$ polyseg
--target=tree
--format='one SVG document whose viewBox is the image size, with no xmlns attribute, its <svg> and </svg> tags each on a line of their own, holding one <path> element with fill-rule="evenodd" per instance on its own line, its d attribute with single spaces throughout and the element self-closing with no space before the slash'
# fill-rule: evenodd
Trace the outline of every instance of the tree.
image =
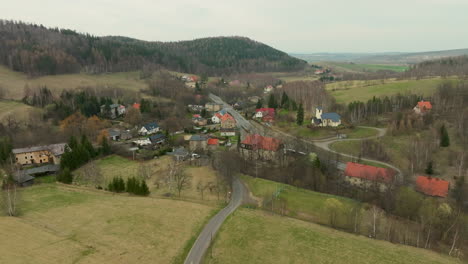
<svg viewBox="0 0 468 264">
<path fill-rule="evenodd" d="M 4 164 L 9 161 L 10 156 L 11 158 L 12 152 L 12 144 L 10 138 L 6 137 L 0 137 L 0 164 Z"/>
<path fill-rule="evenodd" d="M 298 110 L 297 111 L 296 123 L 300 126 L 303 124 L 304 120 L 304 110 L 302 104 L 302 102 L 299 106 Z"/>
<path fill-rule="evenodd" d="M 1 197 L 3 201 L 0 201 L 0 205 L 3 205 L 6 212 L 8 216 L 17 216 L 18 214 L 18 208 L 19 194 L 17 185 L 12 175 L 13 171 L 11 171 L 7 172 L 7 175 L 2 175 L 2 171 L 0 169 L 0 177 L 3 178 L 2 187 L 0 191 L 2 195 Z"/>
<path fill-rule="evenodd" d="M 289 108 L 289 100 L 288 96 L 284 90 L 281 98 L 281 107 L 287 109 Z"/>
<path fill-rule="evenodd" d="M 396 196 L 395 207 L 395 214 L 408 219 L 413 219 L 417 218 L 417 212 L 420 207 L 423 200 L 422 195 L 416 192 L 412 189 L 408 187 L 401 187 L 398 191 Z"/>
<path fill-rule="evenodd" d="M 433 163 L 431 160 L 430 163 L 429 161 L 425 170 L 425 173 L 428 175 L 433 175 L 434 173 L 433 167 Z"/>
<path fill-rule="evenodd" d="M 339 214 L 341 213 L 343 208 L 343 204 L 338 200 L 335 198 L 329 198 L 325 201 L 325 205 L 324 205 L 327 211 L 328 212 L 330 225 L 333 227 L 336 227 Z"/>
<path fill-rule="evenodd" d="M 191 183 L 191 180 L 192 176 L 188 174 L 184 171 L 180 169 L 179 169 L 175 172 L 174 177 L 174 179 L 177 191 L 178 191 L 178 194 L 179 198 L 181 194 L 181 191 L 189 187 Z"/>
<path fill-rule="evenodd" d="M 73 180 L 73 176 L 68 167 L 64 169 L 57 175 L 57 181 L 67 184 L 71 184 Z"/>
<path fill-rule="evenodd" d="M 112 151 L 106 136 L 102 138 L 101 147 L 101 152 L 103 155 L 107 155 L 111 154 Z"/>
<path fill-rule="evenodd" d="M 204 191 L 205 191 L 207 187 L 208 186 L 203 183 L 204 182 L 199 181 L 197 185 L 197 190 L 200 194 L 201 195 L 201 199 L 204 200 Z"/>
<path fill-rule="evenodd" d="M 261 99 L 259 99 L 256 104 L 256 109 L 259 109 L 263 107 L 263 100 Z"/>
<path fill-rule="evenodd" d="M 142 122 L 142 118 L 140 110 L 132 107 L 130 107 L 126 112 L 126 114 L 124 120 L 125 122 L 130 124 L 133 126 L 135 126 L 141 123 Z"/>
<path fill-rule="evenodd" d="M 269 100 L 268 102 L 268 106 L 269 108 L 273 108 L 276 109 L 278 107 L 277 102 L 275 98 L 274 94 L 270 94 Z"/>
<path fill-rule="evenodd" d="M 120 177 L 114 177 L 110 183 L 108 185 L 108 190 L 112 192 L 118 192 L 116 193 L 124 192 L 126 189 L 124 180 Z"/>
<path fill-rule="evenodd" d="M 145 180 L 142 179 L 140 184 L 139 191 L 139 195 L 146 196 L 147 196 L 151 193 L 150 192 Z"/>
<path fill-rule="evenodd" d="M 447 129 L 446 129 L 445 125 L 442 125 L 440 129 L 440 146 L 443 147 L 448 147 L 450 145 L 450 141 Z"/>
</svg>

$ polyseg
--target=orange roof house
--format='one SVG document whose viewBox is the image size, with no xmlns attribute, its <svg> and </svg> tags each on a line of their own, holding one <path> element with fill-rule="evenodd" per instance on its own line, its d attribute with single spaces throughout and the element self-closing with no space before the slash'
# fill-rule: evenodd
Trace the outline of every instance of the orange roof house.
<svg viewBox="0 0 468 264">
<path fill-rule="evenodd" d="M 370 181 L 375 181 L 385 183 L 391 183 L 394 179 L 396 172 L 391 169 L 383 168 L 367 165 L 352 162 L 348 162 L 345 171 L 345 175 L 350 177 L 354 177 L 364 179 Z"/>
<path fill-rule="evenodd" d="M 425 176 L 418 176 L 416 180 L 416 189 L 421 192 L 427 195 L 441 197 L 445 197 L 448 195 L 449 183 L 448 181 L 442 180 L 438 178 L 431 177 Z"/>
<path fill-rule="evenodd" d="M 210 145 L 218 145 L 219 143 L 219 139 L 214 138 L 210 138 L 209 140 L 208 138 L 207 144 Z"/>
<path fill-rule="evenodd" d="M 140 109 L 141 105 L 140 103 L 136 103 L 136 102 L 131 106 L 136 109 Z"/>
<path fill-rule="evenodd" d="M 432 109 L 432 105 L 431 102 L 427 101 L 419 101 L 415 107 L 414 106 L 414 111 L 419 114 L 424 113 L 431 110 Z"/>
<path fill-rule="evenodd" d="M 246 137 L 241 143 L 244 147 L 248 146 L 253 150 L 261 149 L 271 151 L 278 151 L 282 145 L 281 141 L 275 138 L 268 137 L 264 137 L 258 134 L 250 134 L 246 136 Z"/>
</svg>

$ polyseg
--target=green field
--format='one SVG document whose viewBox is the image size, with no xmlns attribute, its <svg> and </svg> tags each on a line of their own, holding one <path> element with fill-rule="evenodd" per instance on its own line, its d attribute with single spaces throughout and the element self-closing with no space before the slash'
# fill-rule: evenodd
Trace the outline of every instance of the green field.
<svg viewBox="0 0 468 264">
<path fill-rule="evenodd" d="M 0 66 L 0 86 L 7 90 L 7 98 L 20 99 L 23 97 L 23 90 L 26 85 L 32 88 L 45 85 L 55 93 L 57 93 L 65 89 L 73 89 L 90 86 L 91 87 L 112 87 L 124 89 L 132 91 L 139 91 L 147 87 L 146 81 L 139 79 L 139 72 L 128 72 L 104 74 L 74 74 L 52 75 L 35 78 L 31 78 L 22 73 L 12 71 L 3 66 Z"/>
<path fill-rule="evenodd" d="M 347 63 L 343 63 L 331 62 L 326 64 L 338 69 L 335 70 L 351 71 L 358 72 L 375 72 L 381 70 L 391 71 L 398 72 L 402 72 L 406 71 L 409 67 L 408 66 L 400 65 L 390 65 L 368 64 L 363 64 Z"/>
<path fill-rule="evenodd" d="M 329 218 L 324 205 L 327 199 L 334 198 L 340 201 L 344 207 L 350 209 L 360 204 L 357 201 L 343 197 L 337 196 L 311 191 L 304 189 L 259 178 L 254 178 L 246 175 L 242 175 L 241 178 L 247 185 L 249 189 L 255 197 L 259 197 L 261 199 L 268 199 L 279 190 L 281 190 L 279 197 L 285 200 L 287 205 L 287 215 L 303 219 L 311 220 L 316 223 L 327 224 Z M 338 216 L 338 225 L 344 225 L 346 220 L 344 215 Z"/>
<path fill-rule="evenodd" d="M 35 111 L 43 111 L 36 108 L 27 105 L 20 102 L 7 100 L 0 100 L 0 123 L 4 122 L 5 119 L 10 116 L 14 118 L 15 120 L 20 122 L 22 121 L 26 121 L 29 117 L 29 113 Z"/>
<path fill-rule="evenodd" d="M 8 239 L 8 243 L 2 243 L 0 250 L 0 263 L 45 263 L 49 264 L 76 263 L 156 263 L 170 263 L 177 259 L 183 258 L 187 242 L 194 237 L 216 208 L 204 205 L 181 201 L 111 194 L 107 192 L 57 184 L 42 184 L 22 189 L 19 206 L 21 213 L 20 217 L 12 217 L 0 216 L 0 235 Z"/>
<path fill-rule="evenodd" d="M 205 259 L 205 263 L 213 264 L 222 263 L 240 264 L 248 263 L 252 264 L 259 263 L 281 264 L 286 263 L 306 263 L 361 264 L 365 263 L 400 264 L 406 263 L 419 264 L 439 264 L 461 263 L 455 259 L 426 250 L 371 239 L 342 232 L 304 221 L 273 215 L 266 212 L 248 209 L 240 209 L 230 216 L 221 228 L 220 232 L 217 236 L 210 252 Z"/>
<path fill-rule="evenodd" d="M 295 123 L 285 122 L 287 121 L 275 122 L 275 128 L 276 128 L 286 133 L 294 135 L 294 136 L 312 140 L 334 137 L 338 134 L 346 134 L 348 138 L 363 138 L 375 136 L 379 133 L 375 129 L 360 127 L 348 128 L 344 129 L 322 128 L 308 128 L 306 125 L 300 126 Z"/>
<path fill-rule="evenodd" d="M 416 94 L 426 96 L 433 94 L 441 83 L 448 81 L 446 79 L 434 78 L 433 79 L 411 80 L 392 80 L 352 81 L 344 81 L 327 84 L 326 88 L 330 93 L 336 99 L 338 103 L 349 103 L 355 101 L 361 101 L 365 102 L 375 96 L 376 97 L 389 96 L 399 94 Z M 455 79 L 449 79 L 453 81 Z"/>
</svg>

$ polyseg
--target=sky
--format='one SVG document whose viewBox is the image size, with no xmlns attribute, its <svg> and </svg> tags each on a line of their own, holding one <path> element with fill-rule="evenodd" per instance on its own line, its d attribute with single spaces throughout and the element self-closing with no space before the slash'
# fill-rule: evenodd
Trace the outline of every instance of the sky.
<svg viewBox="0 0 468 264">
<path fill-rule="evenodd" d="M 411 52 L 468 48 L 468 0 L 319 0 L 153 0 L 40 0 L 0 0 L 0 19 L 6 19 L 37 23 L 49 27 L 67 28 L 99 36 L 116 35 L 130 37 L 150 41 L 174 41 L 216 36 L 245 36 L 289 53 L 344 52 Z"/>
</svg>

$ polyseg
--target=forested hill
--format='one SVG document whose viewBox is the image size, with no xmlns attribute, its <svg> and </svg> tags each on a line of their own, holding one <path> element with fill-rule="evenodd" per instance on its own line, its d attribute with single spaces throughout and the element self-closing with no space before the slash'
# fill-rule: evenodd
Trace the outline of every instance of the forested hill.
<svg viewBox="0 0 468 264">
<path fill-rule="evenodd" d="M 218 37 L 176 42 L 149 42 L 123 37 L 98 37 L 66 29 L 49 28 L 39 25 L 0 20 L 0 62 L 13 70 L 24 72 L 30 75 L 46 75 L 51 74 L 74 73 L 82 71 L 94 73 L 112 72 L 137 70 L 146 65 L 158 65 L 175 71 L 215 75 L 248 72 L 283 71 L 292 71 L 301 69 L 305 66 L 306 62 L 289 56 L 285 53 L 261 43 L 243 37 Z"/>
<path fill-rule="evenodd" d="M 404 73 L 405 77 L 414 77 L 437 76 L 447 77 L 450 76 L 468 76 L 468 56 L 459 56 L 457 57 L 452 57 L 426 61 L 414 65 L 408 70 Z"/>
</svg>

